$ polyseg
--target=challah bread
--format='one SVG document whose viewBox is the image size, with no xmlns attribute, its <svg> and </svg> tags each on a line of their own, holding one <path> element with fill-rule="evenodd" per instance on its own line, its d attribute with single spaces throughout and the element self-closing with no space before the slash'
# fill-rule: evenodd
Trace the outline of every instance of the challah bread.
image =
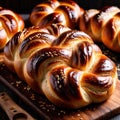
<svg viewBox="0 0 120 120">
<path fill-rule="evenodd" d="M 11 39 L 13 35 L 19 31 L 21 31 L 24 27 L 24 22 L 21 16 L 17 14 L 10 10 L 0 7 L 0 49 L 4 49 L 3 48 L 10 39 Z"/>
<path fill-rule="evenodd" d="M 104 45 L 110 49 L 117 52 L 120 52 L 120 26 L 119 28 L 120 24 L 120 10 L 119 8 L 114 6 L 109 6 L 111 7 L 106 7 L 101 10 L 92 9 L 88 10 L 86 10 L 82 16 L 80 18 L 79 22 L 79 26 L 80 30 L 84 31 L 85 32 L 92 37 L 94 41 L 101 42 L 99 41 L 103 42 Z"/>
<path fill-rule="evenodd" d="M 7 66 L 13 70 L 14 69 L 17 74 L 20 78 L 24 80 L 35 90 L 41 94 L 43 94 L 55 105 L 64 107 L 69 108 L 78 108 L 83 107 L 95 102 L 96 103 L 101 102 L 106 100 L 110 97 L 114 90 L 116 85 L 117 77 L 117 73 L 116 66 L 113 61 L 103 54 L 100 49 L 86 33 L 76 30 L 71 30 L 71 29 L 59 24 L 53 24 L 43 29 L 40 29 L 36 26 L 26 29 L 22 32 L 18 32 L 7 44 L 4 49 L 4 61 Z"/>
<path fill-rule="evenodd" d="M 84 9 L 80 7 L 79 6 L 78 4 L 71 0 L 58 0 L 60 1 L 56 0 L 48 0 L 48 1 L 41 3 L 34 7 L 31 13 L 30 18 L 30 22 L 31 20 L 32 25 L 38 25 L 42 28 L 47 26 L 53 23 L 59 23 L 65 26 L 67 26 L 73 29 L 79 26 L 78 25 L 77 23 L 80 16 L 84 13 Z"/>
</svg>

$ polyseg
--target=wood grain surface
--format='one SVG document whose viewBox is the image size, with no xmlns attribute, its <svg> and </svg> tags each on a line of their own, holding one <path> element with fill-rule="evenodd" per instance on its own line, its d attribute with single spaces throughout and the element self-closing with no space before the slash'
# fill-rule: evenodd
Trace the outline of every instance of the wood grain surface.
<svg viewBox="0 0 120 120">
<path fill-rule="evenodd" d="M 43 96 L 39 95 L 32 90 L 26 83 L 18 78 L 18 76 L 10 71 L 9 70 L 3 63 L 0 63 L 0 81 L 4 84 L 11 90 L 19 96 L 26 104 L 30 106 L 33 111 L 39 114 L 40 118 L 40 119 L 49 120 L 49 119 L 54 120 L 92 120 L 106 120 L 120 113 L 120 96 L 119 92 L 120 88 L 120 82 L 118 79 L 116 88 L 112 96 L 106 101 L 102 103 L 98 104 L 92 104 L 84 108 L 75 110 L 67 110 L 59 108 L 51 103 Z M 37 119 L 39 120 L 39 118 Z"/>
</svg>

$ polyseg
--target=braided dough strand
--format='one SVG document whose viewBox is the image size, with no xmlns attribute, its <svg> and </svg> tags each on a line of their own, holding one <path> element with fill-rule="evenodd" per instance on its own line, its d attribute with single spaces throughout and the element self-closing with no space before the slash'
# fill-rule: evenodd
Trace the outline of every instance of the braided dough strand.
<svg viewBox="0 0 120 120">
<path fill-rule="evenodd" d="M 12 37 L 16 33 L 19 31 L 23 30 L 24 26 L 24 22 L 21 16 L 17 14 L 10 10 L 0 7 L 0 49 L 4 49 L 3 48 L 6 44 Z"/>
<path fill-rule="evenodd" d="M 77 27 L 77 23 L 80 15 L 81 16 L 82 15 L 84 11 L 83 8 L 79 7 L 79 5 L 73 1 L 69 0 L 63 1 L 64 0 L 57 1 L 59 0 L 49 0 L 49 1 L 42 3 L 41 3 L 34 7 L 34 8 L 31 13 L 30 18 L 31 23 L 34 25 L 38 25 L 42 28 L 52 24 L 55 23 L 59 23 L 63 25 L 67 26 L 71 28 L 75 28 Z"/>
<path fill-rule="evenodd" d="M 120 26 L 119 28 L 120 24 L 120 9 L 114 6 L 109 6 L 111 7 L 105 7 L 104 9 L 100 10 L 92 9 L 85 11 L 83 15 L 81 15 L 79 22 L 79 26 L 80 30 L 84 31 L 85 32 L 92 37 L 94 41 L 99 42 L 103 42 L 105 46 L 114 51 L 119 52 L 120 52 Z"/>
<path fill-rule="evenodd" d="M 117 72 L 116 67 L 113 61 L 108 58 L 107 56 L 103 55 L 100 49 L 93 41 L 88 35 L 83 32 L 76 30 L 72 30 L 66 27 L 59 24 L 53 24 L 48 27 L 43 29 L 39 29 L 39 27 L 33 27 L 25 30 L 16 34 L 7 44 L 4 49 L 5 58 L 4 59 L 5 63 L 8 67 L 13 69 L 21 79 L 25 80 L 33 89 L 40 93 L 45 95 L 52 103 L 58 106 L 62 106 L 68 108 L 78 108 L 83 107 L 92 103 L 95 102 L 95 103 L 105 101 L 110 97 L 114 90 L 116 85 L 117 77 Z"/>
</svg>

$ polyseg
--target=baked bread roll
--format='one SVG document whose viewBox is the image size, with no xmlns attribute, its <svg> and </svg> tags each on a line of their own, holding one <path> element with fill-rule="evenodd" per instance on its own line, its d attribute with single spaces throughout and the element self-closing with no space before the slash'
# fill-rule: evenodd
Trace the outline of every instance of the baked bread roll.
<svg viewBox="0 0 120 120">
<path fill-rule="evenodd" d="M 22 17 L 10 10 L 0 7 L 0 49 L 4 49 L 3 48 L 6 44 L 12 37 L 13 35 L 19 31 L 21 31 L 24 27 L 24 22 L 22 18 Z"/>
<path fill-rule="evenodd" d="M 67 108 L 78 108 L 86 106 L 92 103 L 98 103 L 107 100 L 112 94 L 115 88 L 117 79 L 117 73 L 116 66 L 113 61 L 103 54 L 100 49 L 86 33 L 76 30 L 72 30 L 66 27 L 59 24 L 53 24 L 43 29 L 40 29 L 36 26 L 26 29 L 22 32 L 18 32 L 7 44 L 4 49 L 4 61 L 7 66 L 12 70 L 14 69 L 17 74 L 20 78 L 24 80 L 37 92 L 46 96 L 53 104 Z"/>
<path fill-rule="evenodd" d="M 48 0 L 48 1 L 41 3 L 34 7 L 32 11 L 30 16 L 30 20 L 33 26 L 34 25 L 38 25 L 42 28 L 47 26 L 53 23 L 59 23 L 65 26 L 67 26 L 73 29 L 77 27 L 78 27 L 78 21 L 79 17 L 83 14 L 84 11 L 83 8 L 79 7 L 79 5 L 73 1 L 69 0 L 59 0 L 61 1 L 55 0 Z"/>
<path fill-rule="evenodd" d="M 91 9 L 90 10 L 86 10 L 82 16 L 80 18 L 79 22 L 79 26 L 80 30 L 84 31 L 85 32 L 92 37 L 94 41 L 99 42 L 103 42 L 104 45 L 110 49 L 117 52 L 120 52 L 120 10 L 119 8 L 114 6 L 109 6 L 111 7 L 106 7 L 101 10 Z"/>
</svg>

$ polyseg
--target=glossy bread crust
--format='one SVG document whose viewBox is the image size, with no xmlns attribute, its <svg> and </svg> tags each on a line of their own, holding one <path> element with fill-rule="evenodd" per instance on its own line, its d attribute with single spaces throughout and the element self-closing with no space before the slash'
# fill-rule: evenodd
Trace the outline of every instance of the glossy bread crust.
<svg viewBox="0 0 120 120">
<path fill-rule="evenodd" d="M 52 24 L 52 25 L 42 29 L 36 26 L 26 29 L 23 31 L 16 34 L 8 43 L 5 47 L 4 50 L 5 57 L 4 58 L 5 63 L 10 69 L 15 71 L 21 79 L 25 80 L 33 89 L 40 93 L 45 95 L 53 104 L 64 107 L 69 108 L 78 108 L 86 106 L 94 102 L 101 102 L 107 100 L 112 94 L 115 88 L 117 79 L 117 71 L 116 66 L 113 61 L 103 54 L 100 49 L 93 41 L 88 35 L 83 32 L 76 30 L 72 30 L 69 28 L 59 24 Z"/>
<path fill-rule="evenodd" d="M 79 22 L 79 29 L 85 32 L 92 37 L 94 41 L 101 42 L 103 42 L 104 45 L 111 50 L 115 51 L 116 52 L 120 52 L 120 26 L 119 28 L 120 24 L 120 9 L 118 7 L 112 6 L 108 6 L 110 7 L 105 7 L 101 10 L 93 9 L 86 10 L 83 15 L 81 15 Z"/>
<path fill-rule="evenodd" d="M 71 0 L 65 0 L 67 1 L 62 0 L 58 1 L 59 0 L 48 0 L 48 1 L 41 3 L 35 6 L 32 11 L 30 15 L 30 20 L 33 26 L 34 25 L 39 25 L 41 28 L 46 27 L 54 23 L 59 23 L 72 29 L 78 29 L 85 32 L 92 37 L 92 39 L 96 42 L 101 42 L 109 49 L 116 52 L 120 52 L 120 26 L 120 10 L 118 7 L 114 6 L 107 6 L 101 9 L 90 9 L 86 10 L 81 7 L 75 2 Z"/>
<path fill-rule="evenodd" d="M 78 24 L 77 25 L 79 17 L 83 14 L 84 10 L 84 9 L 79 6 L 78 4 L 71 0 L 59 0 L 61 1 L 55 0 L 50 0 L 39 4 L 34 7 L 30 15 L 30 20 L 33 25 L 39 25 L 41 27 L 45 27 L 52 24 L 53 23 L 59 23 L 63 25 L 67 26 L 71 28 L 76 28 Z"/>
<path fill-rule="evenodd" d="M 13 35 L 19 31 L 22 31 L 24 27 L 24 22 L 21 16 L 17 14 L 10 10 L 0 7 L 0 49 L 4 49 L 3 48 L 6 44 L 12 37 L 13 36 L 15 36 Z"/>
</svg>

